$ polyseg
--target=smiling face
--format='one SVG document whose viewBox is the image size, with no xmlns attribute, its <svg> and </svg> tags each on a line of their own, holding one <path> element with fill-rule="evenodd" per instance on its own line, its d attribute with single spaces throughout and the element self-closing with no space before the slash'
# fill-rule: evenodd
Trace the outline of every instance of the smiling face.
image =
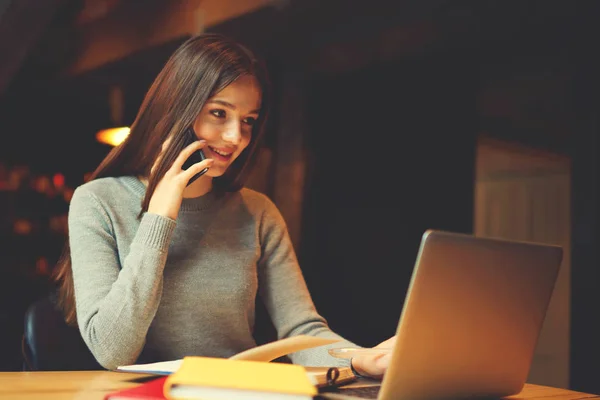
<svg viewBox="0 0 600 400">
<path fill-rule="evenodd" d="M 261 101 L 261 93 L 259 84 L 253 76 L 243 75 L 208 100 L 194 122 L 194 129 L 199 139 L 204 139 L 207 143 L 203 150 L 207 158 L 214 159 L 214 164 L 205 175 L 211 177 L 218 177 L 224 174 L 227 169 L 249 144 L 251 139 L 253 126 L 258 118 Z"/>
</svg>

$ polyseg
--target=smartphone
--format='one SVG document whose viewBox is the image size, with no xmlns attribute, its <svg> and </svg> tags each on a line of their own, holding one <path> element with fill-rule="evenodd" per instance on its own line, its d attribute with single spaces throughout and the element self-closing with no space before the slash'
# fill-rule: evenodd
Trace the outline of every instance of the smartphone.
<svg viewBox="0 0 600 400">
<path fill-rule="evenodd" d="M 184 163 L 182 169 L 187 170 L 191 166 L 206 159 L 206 157 L 201 148 L 192 154 Z M 184 148 L 186 147 L 194 142 L 198 139 L 192 127 L 190 127 L 184 132 L 185 142 Z M 188 186 L 201 176 L 209 170 L 206 168 L 201 171 L 193 176 L 188 182 L 186 186 Z"/>
</svg>

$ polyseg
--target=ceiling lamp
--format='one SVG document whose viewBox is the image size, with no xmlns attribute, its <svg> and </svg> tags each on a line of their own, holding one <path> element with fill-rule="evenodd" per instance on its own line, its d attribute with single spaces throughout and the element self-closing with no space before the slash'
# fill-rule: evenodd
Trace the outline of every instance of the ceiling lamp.
<svg viewBox="0 0 600 400">
<path fill-rule="evenodd" d="M 105 129 L 100 131 L 96 134 L 96 139 L 101 143 L 107 144 L 111 146 L 117 146 L 126 138 L 129 133 L 130 129 L 129 127 L 118 127 L 116 128 Z"/>
</svg>

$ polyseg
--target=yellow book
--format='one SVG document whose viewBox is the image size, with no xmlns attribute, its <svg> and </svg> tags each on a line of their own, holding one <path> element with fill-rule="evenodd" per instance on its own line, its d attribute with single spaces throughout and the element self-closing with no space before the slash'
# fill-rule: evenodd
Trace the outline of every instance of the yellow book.
<svg viewBox="0 0 600 400">
<path fill-rule="evenodd" d="M 273 399 L 298 400 L 307 400 L 318 394 L 318 390 L 309 377 L 304 367 L 299 365 L 269 362 L 227 359 L 196 356 L 184 357 L 180 368 L 168 377 L 164 385 L 164 394 L 167 399 L 176 400 L 189 400 L 193 399 L 212 400 L 237 399 L 243 400 L 258 399 L 266 400 Z"/>
</svg>

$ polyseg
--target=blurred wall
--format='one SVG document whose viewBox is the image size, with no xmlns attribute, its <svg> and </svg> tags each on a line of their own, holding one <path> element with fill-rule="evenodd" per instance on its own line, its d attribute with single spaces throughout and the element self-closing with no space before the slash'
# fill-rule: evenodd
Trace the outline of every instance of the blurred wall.
<svg viewBox="0 0 600 400">
<path fill-rule="evenodd" d="M 474 231 L 476 235 L 542 243 L 563 246 L 564 258 L 535 353 L 528 382 L 556 387 L 569 387 L 570 347 L 571 245 L 570 162 L 569 158 L 520 146 L 482 138 L 477 147 L 477 172 L 475 186 Z"/>
</svg>

